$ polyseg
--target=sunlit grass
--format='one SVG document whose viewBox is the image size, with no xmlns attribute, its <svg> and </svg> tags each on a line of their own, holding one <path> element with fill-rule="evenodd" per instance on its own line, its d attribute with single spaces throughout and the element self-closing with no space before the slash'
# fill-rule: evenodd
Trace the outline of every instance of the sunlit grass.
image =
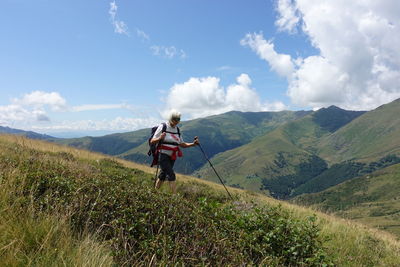
<svg viewBox="0 0 400 267">
<path fill-rule="evenodd" d="M 33 208 L 32 201 L 15 196 L 15 192 L 21 189 L 21 182 L 17 182 L 17 178 L 21 175 L 17 169 L 12 172 L 0 172 L 0 266 L 112 266 L 113 262 L 113 258 L 110 250 L 93 236 L 87 233 L 83 233 L 79 235 L 73 233 L 65 216 L 62 216 L 38 212 Z"/>
</svg>

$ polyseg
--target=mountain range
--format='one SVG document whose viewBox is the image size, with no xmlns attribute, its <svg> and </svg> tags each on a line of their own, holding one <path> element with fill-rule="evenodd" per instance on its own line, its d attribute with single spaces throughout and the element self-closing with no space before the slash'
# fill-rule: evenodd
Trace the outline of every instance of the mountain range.
<svg viewBox="0 0 400 267">
<path fill-rule="evenodd" d="M 393 198 L 382 204 L 382 198 L 386 197 L 385 185 L 399 184 L 400 160 L 400 99 L 367 112 L 346 110 L 333 106 L 315 111 L 247 112 L 234 111 L 218 115 L 181 122 L 180 128 L 185 141 L 190 142 L 194 136 L 199 136 L 202 147 L 216 169 L 227 185 L 258 192 L 280 199 L 287 199 L 329 210 L 329 203 L 337 202 L 334 212 L 354 219 L 358 216 L 363 220 L 372 219 L 371 214 L 377 214 L 374 210 L 381 205 L 391 214 L 378 215 L 381 225 L 390 225 L 395 233 L 400 226 L 393 221 L 399 221 L 400 209 Z M 147 140 L 150 134 L 150 129 L 142 129 L 137 131 L 94 137 L 60 139 L 42 135 L 32 135 L 36 138 L 45 139 L 62 144 L 104 153 L 140 163 L 149 164 Z M 214 172 L 198 148 L 184 149 L 184 157 L 178 160 L 175 167 L 177 172 L 192 175 L 202 179 L 219 182 Z M 374 189 L 365 189 L 361 194 L 358 188 L 358 180 Z M 373 185 L 373 179 L 366 177 L 380 177 L 377 181 L 385 186 Z M 361 195 L 366 196 L 361 200 L 353 201 L 352 195 Z M 357 214 L 358 204 L 364 208 L 363 215 Z M 1 127 L 0 131 L 11 131 L 10 128 Z M 387 196 L 397 195 L 395 191 Z"/>
</svg>

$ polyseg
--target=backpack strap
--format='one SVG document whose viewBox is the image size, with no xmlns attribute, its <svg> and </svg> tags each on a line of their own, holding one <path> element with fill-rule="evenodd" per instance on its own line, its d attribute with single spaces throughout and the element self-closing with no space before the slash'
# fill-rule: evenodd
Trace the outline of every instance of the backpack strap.
<svg viewBox="0 0 400 267">
<path fill-rule="evenodd" d="M 162 133 L 165 132 L 166 132 L 166 130 L 167 126 L 165 122 L 163 122 L 162 125 L 163 126 L 162 129 Z"/>
<path fill-rule="evenodd" d="M 180 138 L 180 136 L 181 136 L 179 127 L 175 127 L 177 128 L 177 132 L 163 131 L 171 134 L 178 134 Z"/>
</svg>

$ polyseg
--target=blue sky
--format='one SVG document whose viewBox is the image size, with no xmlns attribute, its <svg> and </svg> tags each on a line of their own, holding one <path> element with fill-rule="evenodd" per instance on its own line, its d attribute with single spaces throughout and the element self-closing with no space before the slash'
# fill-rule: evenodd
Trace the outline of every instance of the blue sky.
<svg viewBox="0 0 400 267">
<path fill-rule="evenodd" d="M 349 109 L 371 109 L 400 97 L 400 56 L 397 48 L 400 43 L 399 25 L 400 9 L 397 1 L 355 1 L 350 4 L 343 0 L 333 1 L 277 0 L 224 0 L 214 1 L 174 0 L 170 1 L 98 0 L 38 1 L 4 0 L 0 2 L 0 125 L 62 136 L 67 131 L 71 136 L 85 134 L 99 135 L 104 133 L 129 131 L 157 124 L 171 107 L 180 110 L 186 119 L 216 114 L 232 110 L 250 111 L 314 109 L 334 104 Z"/>
</svg>

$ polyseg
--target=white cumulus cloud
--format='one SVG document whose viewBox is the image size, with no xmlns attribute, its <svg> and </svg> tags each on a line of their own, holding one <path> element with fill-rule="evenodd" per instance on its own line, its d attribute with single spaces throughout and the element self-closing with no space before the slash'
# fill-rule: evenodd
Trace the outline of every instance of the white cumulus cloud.
<svg viewBox="0 0 400 267">
<path fill-rule="evenodd" d="M 248 46 L 264 60 L 268 62 L 272 70 L 287 78 L 289 84 L 287 93 L 293 103 L 302 106 L 321 107 L 333 104 L 350 109 L 371 109 L 400 97 L 400 53 L 398 47 L 400 47 L 400 2 L 396 0 L 377 1 L 369 0 L 355 0 L 351 1 L 343 0 L 279 0 L 277 9 L 279 14 L 276 24 L 280 30 L 285 30 L 293 34 L 294 27 L 300 27 L 310 40 L 312 44 L 320 53 L 304 58 L 295 59 L 290 56 L 276 52 L 272 42 L 266 40 L 262 34 L 247 34 L 242 41 L 242 45 Z"/>
<path fill-rule="evenodd" d="M 10 125 L 10 123 L 17 121 L 21 121 L 27 119 L 35 119 L 32 113 L 28 110 L 18 105 L 8 105 L 6 106 L 0 106 L 0 123 L 6 125 Z"/>
<path fill-rule="evenodd" d="M 15 98 L 11 100 L 11 104 L 3 106 L 0 106 L 0 123 L 6 125 L 12 126 L 19 123 L 30 122 L 39 122 L 50 121 L 49 117 L 46 110 L 48 108 L 53 111 L 57 111 L 59 112 L 67 110 L 66 100 L 62 97 L 57 92 L 53 92 L 33 91 L 32 93 L 26 94 L 20 98 Z"/>
<path fill-rule="evenodd" d="M 236 83 L 229 85 L 226 89 L 221 86 L 219 78 L 214 77 L 196 78 L 191 78 L 187 81 L 180 84 L 176 84 L 170 89 L 166 99 L 166 108 L 164 113 L 166 113 L 171 109 L 177 109 L 189 118 L 195 118 L 218 114 L 232 110 L 243 111 L 252 111 L 281 110 L 287 108 L 282 102 L 262 103 L 259 96 L 251 86 L 252 81 L 247 74 L 242 74 L 236 78 Z"/>
<path fill-rule="evenodd" d="M 61 111 L 66 109 L 67 108 L 66 101 L 58 92 L 50 92 L 50 93 L 42 91 L 33 91 L 32 93 L 26 94 L 21 98 L 16 98 L 11 101 L 16 105 L 25 106 L 30 106 L 38 108 L 41 108 L 45 106 L 50 106 L 52 110 L 57 111 Z"/>
</svg>

